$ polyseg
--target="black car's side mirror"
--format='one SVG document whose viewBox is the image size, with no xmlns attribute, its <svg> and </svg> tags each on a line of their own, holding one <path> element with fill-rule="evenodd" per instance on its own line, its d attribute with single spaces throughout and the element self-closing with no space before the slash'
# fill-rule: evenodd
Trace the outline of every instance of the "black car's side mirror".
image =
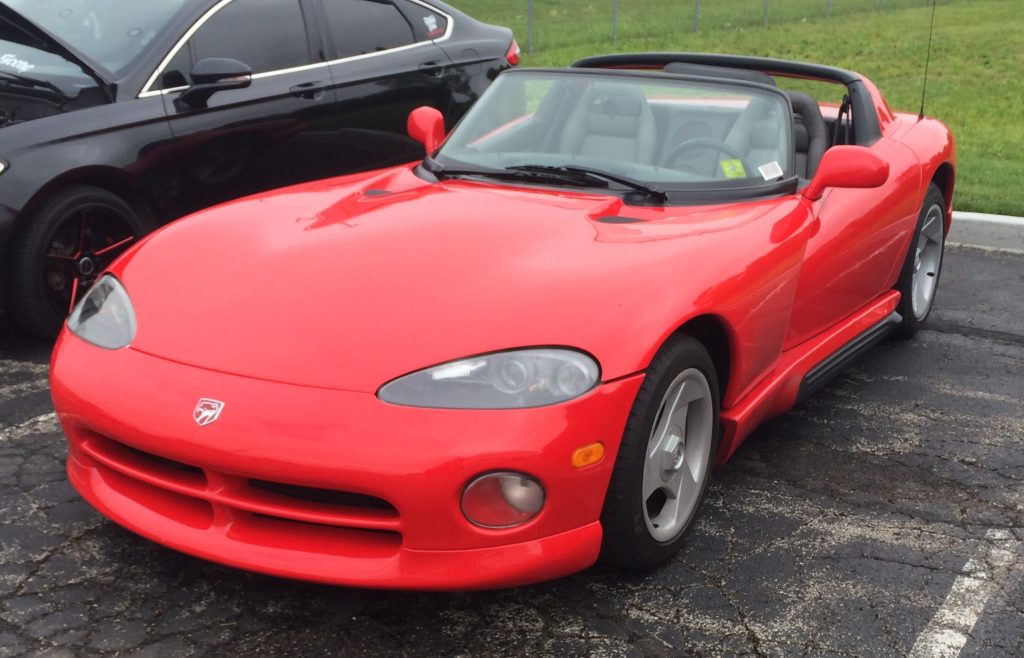
<svg viewBox="0 0 1024 658">
<path fill-rule="evenodd" d="M 237 60 L 225 58 L 205 58 L 198 61 L 191 69 L 190 76 L 192 83 L 174 102 L 179 109 L 195 109 L 205 107 L 210 97 L 216 92 L 233 89 L 241 89 L 250 86 L 252 78 L 252 72 L 250 67 L 244 63 Z"/>
</svg>

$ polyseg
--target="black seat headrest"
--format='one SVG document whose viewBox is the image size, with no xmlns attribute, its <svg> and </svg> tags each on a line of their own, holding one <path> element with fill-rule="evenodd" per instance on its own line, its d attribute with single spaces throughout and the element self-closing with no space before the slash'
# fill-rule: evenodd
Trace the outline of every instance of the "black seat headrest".
<svg viewBox="0 0 1024 658">
<path fill-rule="evenodd" d="M 778 86 L 774 79 L 767 74 L 760 71 L 680 62 L 673 62 L 666 65 L 663 70 L 667 73 L 739 80 L 758 83 L 774 87 Z"/>
</svg>

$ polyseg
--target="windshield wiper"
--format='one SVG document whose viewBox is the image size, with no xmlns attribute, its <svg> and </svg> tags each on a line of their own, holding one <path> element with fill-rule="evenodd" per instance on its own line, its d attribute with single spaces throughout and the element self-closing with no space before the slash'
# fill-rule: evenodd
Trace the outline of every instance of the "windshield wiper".
<svg viewBox="0 0 1024 658">
<path fill-rule="evenodd" d="M 602 181 L 605 187 L 610 183 L 616 183 L 631 189 L 659 202 L 664 203 L 669 199 L 666 192 L 655 187 L 634 179 L 602 170 L 593 168 L 570 165 L 555 166 L 549 165 L 526 164 L 507 167 L 506 171 L 559 175 L 579 181 Z"/>
<path fill-rule="evenodd" d="M 582 187 L 609 188 L 611 183 L 622 185 L 634 191 L 639 192 L 659 203 L 668 201 L 668 194 L 661 190 L 636 180 L 600 170 L 567 165 L 563 166 L 554 166 L 529 164 L 508 166 L 504 170 L 448 167 L 441 165 L 435 161 L 428 159 L 423 162 L 425 168 L 439 178 L 466 176 L 474 176 L 487 177 L 502 180 L 527 181 L 556 181 Z"/>
<path fill-rule="evenodd" d="M 544 181 L 568 182 L 573 185 L 588 187 L 608 187 L 608 181 L 601 178 L 587 176 L 564 171 L 510 167 L 503 170 L 485 168 L 455 167 L 442 165 L 431 159 L 425 159 L 423 163 L 424 168 L 440 179 L 456 177 L 475 176 L 502 180 L 535 182 Z"/>
<path fill-rule="evenodd" d="M 0 80 L 6 81 L 10 84 L 31 88 L 40 88 L 49 90 L 60 96 L 65 101 L 71 100 L 58 86 L 49 81 L 12 73 L 4 71 L 0 71 Z"/>
</svg>

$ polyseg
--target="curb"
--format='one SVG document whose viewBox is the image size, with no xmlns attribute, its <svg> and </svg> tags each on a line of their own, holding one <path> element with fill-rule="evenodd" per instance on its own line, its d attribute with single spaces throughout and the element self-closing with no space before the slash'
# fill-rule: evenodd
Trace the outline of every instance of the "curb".
<svg viewBox="0 0 1024 658">
<path fill-rule="evenodd" d="M 947 238 L 947 244 L 980 248 L 987 251 L 996 251 L 1017 254 L 1024 254 L 1024 218 L 1001 215 L 996 215 L 959 211 L 954 211 L 952 227 Z"/>
<path fill-rule="evenodd" d="M 1004 215 L 999 215 L 961 211 L 954 211 L 953 216 L 953 221 L 956 222 L 962 221 L 988 223 L 1024 227 L 1024 218 Z"/>
</svg>

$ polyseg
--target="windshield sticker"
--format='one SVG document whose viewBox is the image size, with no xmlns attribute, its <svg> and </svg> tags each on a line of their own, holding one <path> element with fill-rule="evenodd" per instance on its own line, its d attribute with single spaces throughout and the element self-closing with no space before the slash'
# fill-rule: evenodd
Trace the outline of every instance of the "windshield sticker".
<svg viewBox="0 0 1024 658">
<path fill-rule="evenodd" d="M 15 70 L 23 74 L 28 72 L 35 68 L 35 65 L 19 58 L 13 54 L 7 53 L 0 56 L 0 65 L 6 66 Z"/>
<path fill-rule="evenodd" d="M 719 161 L 722 171 L 727 178 L 746 178 L 747 174 L 741 160 L 737 159 Z"/>
<path fill-rule="evenodd" d="M 758 169 L 765 181 L 769 181 L 781 178 L 785 175 L 780 165 L 777 161 L 771 161 L 773 162 L 760 166 Z"/>
</svg>

